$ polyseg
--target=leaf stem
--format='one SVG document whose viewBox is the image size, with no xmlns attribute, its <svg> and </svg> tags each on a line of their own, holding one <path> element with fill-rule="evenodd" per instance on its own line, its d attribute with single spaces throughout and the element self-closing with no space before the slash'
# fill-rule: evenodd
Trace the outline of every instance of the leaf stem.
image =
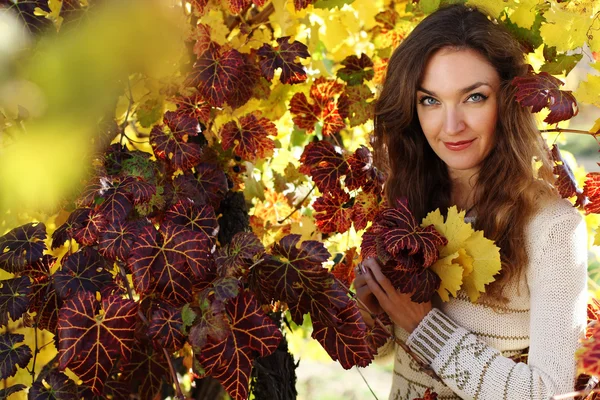
<svg viewBox="0 0 600 400">
<path fill-rule="evenodd" d="M 298 203 L 290 213 L 283 219 L 279 221 L 277 221 L 279 225 L 283 223 L 288 219 L 296 212 L 299 210 L 304 202 L 310 195 L 314 190 L 316 186 L 314 185 L 313 185 L 309 192 L 305 195 L 303 199 L 300 201 Z"/>
<path fill-rule="evenodd" d="M 550 129 L 540 130 L 540 132 L 545 133 L 555 132 L 562 133 L 573 133 L 590 135 L 595 137 L 600 133 L 594 133 L 587 131 L 583 130 L 569 129 L 557 128 L 554 128 Z"/>
<path fill-rule="evenodd" d="M 181 400 L 185 400 L 185 398 L 183 394 L 178 380 L 177 375 L 172 363 L 171 358 L 168 352 L 165 348 L 162 348 L 163 352 L 168 363 L 169 368 L 176 390 L 176 398 Z"/>
<path fill-rule="evenodd" d="M 357 366 L 355 366 L 356 369 L 363 380 L 367 386 L 371 393 L 375 399 L 375 400 L 379 400 L 378 399 L 377 395 L 376 395 L 368 382 L 360 370 L 361 369 Z"/>
<path fill-rule="evenodd" d="M 46 346 L 48 343 L 38 349 L 38 333 L 37 328 L 39 324 L 41 317 L 41 308 L 36 315 L 36 320 L 34 324 L 35 345 L 35 349 L 34 353 L 33 358 L 32 368 L 30 372 L 32 377 L 32 386 L 35 382 L 35 369 L 37 356 L 40 352 L 42 348 Z M 46 299 L 50 290 L 50 283 L 46 287 L 46 292 L 44 295 L 43 299 Z"/>
</svg>

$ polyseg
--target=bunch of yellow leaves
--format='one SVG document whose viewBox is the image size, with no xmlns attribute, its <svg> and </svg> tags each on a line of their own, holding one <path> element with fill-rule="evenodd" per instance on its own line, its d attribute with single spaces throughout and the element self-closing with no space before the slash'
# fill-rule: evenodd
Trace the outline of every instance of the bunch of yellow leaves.
<svg viewBox="0 0 600 400">
<path fill-rule="evenodd" d="M 452 206 L 449 210 L 445 221 L 439 210 L 431 211 L 423 220 L 421 226 L 434 225 L 435 229 L 448 240 L 448 244 L 439 249 L 439 259 L 430 267 L 441 279 L 441 283 L 437 293 L 443 301 L 449 301 L 449 295 L 456 297 L 459 290 L 465 290 L 472 302 L 476 302 L 481 293 L 485 293 L 485 285 L 495 281 L 494 276 L 501 270 L 501 265 L 499 249 L 492 240 L 485 238 L 482 231 L 475 231 L 470 224 L 465 222 L 465 211 L 458 212 L 457 206 Z"/>
</svg>

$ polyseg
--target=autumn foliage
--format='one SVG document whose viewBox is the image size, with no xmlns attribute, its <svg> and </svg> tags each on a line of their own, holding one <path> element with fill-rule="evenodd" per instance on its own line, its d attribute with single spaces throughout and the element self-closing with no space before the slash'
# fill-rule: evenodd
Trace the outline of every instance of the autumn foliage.
<svg viewBox="0 0 600 400">
<path fill-rule="evenodd" d="M 127 398 L 134 393 L 147 400 L 159 396 L 166 381 L 181 395 L 174 364 L 195 379 L 211 376 L 236 400 L 244 399 L 260 384 L 255 365 L 281 351 L 287 324 L 312 321 L 312 336 L 343 368 L 366 367 L 390 336 L 383 323 L 367 327 L 350 290 L 357 259 L 376 256 L 395 286 L 416 301 L 427 301 L 437 294 L 444 300 L 464 288 L 474 302 L 500 268 L 480 261 L 481 252 L 497 255 L 499 250 L 464 222 L 464 213 L 438 211 L 417 222 L 405 200 L 389 205 L 383 198 L 384 173 L 376 168 L 367 142 L 373 120 L 376 86 L 382 83 L 390 52 L 423 17 L 437 8 L 439 1 L 383 3 L 364 26 L 360 22 L 355 39 L 373 43 L 358 50 L 346 42 L 347 30 L 338 44 L 313 26 L 311 35 L 294 33 L 299 23 L 310 24 L 309 13 L 322 18 L 339 14 L 351 19 L 349 5 L 320 1 L 194 0 L 174 3 L 186 26 L 185 53 L 175 75 L 158 78 L 135 71 L 123 80 L 123 94 L 103 122 L 114 129 L 110 142 L 86 161 L 93 168 L 78 194 L 63 201 L 70 213 L 49 230 L 42 221 L 16 226 L 0 237 L 0 268 L 13 276 L 0 282 L 0 325 L 7 328 L 0 336 L 0 380 L 32 364 L 30 399 Z M 554 76 L 569 68 L 568 50 L 553 43 L 543 67 L 513 82 L 519 103 L 535 112 L 546 111 L 545 123 L 565 122 L 579 112 L 574 93 L 560 89 L 563 82 Z M 33 37 L 73 31 L 100 6 L 97 1 L 0 1 L 0 12 L 12 12 Z M 571 170 L 556 147 L 551 150 L 560 193 L 587 214 L 600 212 L 600 173 L 589 173 L 583 187 L 578 186 Z M 23 335 L 9 331 L 10 322 L 21 320 L 24 326 L 53 333 L 57 354 L 42 371 L 32 360 L 39 350 L 23 343 Z M 598 375 L 600 334 L 594 329 L 583 353 L 584 372 Z M 363 244 L 349 249 L 335 243 L 358 232 Z M 0 391 L 0 399 L 27 388 L 17 383 Z M 542 37 L 523 37 L 519 27 L 514 28 L 526 49 Z M 533 23 L 546 27 L 551 15 Z M 438 396 L 429 390 L 422 398 L 432 400 Z M 503 7 L 496 16 L 510 17 Z M 551 0 L 547 7 L 563 7 Z"/>
</svg>

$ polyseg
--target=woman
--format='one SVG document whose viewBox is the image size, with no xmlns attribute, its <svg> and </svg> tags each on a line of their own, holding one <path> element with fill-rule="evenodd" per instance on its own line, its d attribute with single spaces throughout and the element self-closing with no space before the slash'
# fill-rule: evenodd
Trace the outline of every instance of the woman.
<svg viewBox="0 0 600 400">
<path fill-rule="evenodd" d="M 385 311 L 393 321 L 395 337 L 405 343 L 417 357 L 410 356 L 397 345 L 391 399 L 411 399 L 422 396 L 428 387 L 436 392 L 439 399 L 545 399 L 555 394 L 572 391 L 576 372 L 574 354 L 586 323 L 586 230 L 581 216 L 566 200 L 560 199 L 552 185 L 553 176 L 546 148 L 530 112 L 516 102 L 512 79 L 527 73 L 523 54 L 517 42 L 500 26 L 478 11 L 461 5 L 442 9 L 425 18 L 394 52 L 389 62 L 386 80 L 376 105 L 374 149 L 376 160 L 387 173 L 386 194 L 391 204 L 404 195 L 418 220 L 436 208 L 446 209 L 452 204 L 467 212 L 467 219 L 501 248 L 502 270 L 477 303 L 471 303 L 464 292 L 445 304 L 412 303 L 409 295 L 399 294 L 385 277 L 376 259 L 363 260 L 354 283 L 359 298 L 375 313 Z M 424 373 L 422 366 L 433 369 L 435 377 Z"/>
</svg>

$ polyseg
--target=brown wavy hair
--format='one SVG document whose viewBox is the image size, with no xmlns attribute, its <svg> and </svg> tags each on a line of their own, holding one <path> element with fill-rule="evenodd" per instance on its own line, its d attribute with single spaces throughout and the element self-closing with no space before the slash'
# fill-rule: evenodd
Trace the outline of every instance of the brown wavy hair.
<svg viewBox="0 0 600 400">
<path fill-rule="evenodd" d="M 534 118 L 528 109 L 521 106 L 515 100 L 516 89 L 511 83 L 513 77 L 527 75 L 528 68 L 524 61 L 524 54 L 518 42 L 503 27 L 479 10 L 462 5 L 453 5 L 439 10 L 424 18 L 395 50 L 390 58 L 384 83 L 376 102 L 373 144 L 376 165 L 387 174 L 385 189 L 387 198 L 391 205 L 401 196 L 407 197 L 418 221 L 433 209 L 447 210 L 450 205 L 451 181 L 445 164 L 431 149 L 421 129 L 416 110 L 416 94 L 426 65 L 431 56 L 443 48 L 475 50 L 485 57 L 498 73 L 501 82 L 498 94 L 498 114 L 494 149 L 483 161 L 475 184 L 473 209 L 477 217 L 473 228 L 481 230 L 501 248 L 502 272 L 488 289 L 488 295 L 503 300 L 502 289 L 509 280 L 519 275 L 528 261 L 524 240 L 525 227 L 543 197 L 552 196 L 554 179 L 546 145 L 536 126 Z M 534 159 L 542 166 L 536 172 Z"/>
</svg>

